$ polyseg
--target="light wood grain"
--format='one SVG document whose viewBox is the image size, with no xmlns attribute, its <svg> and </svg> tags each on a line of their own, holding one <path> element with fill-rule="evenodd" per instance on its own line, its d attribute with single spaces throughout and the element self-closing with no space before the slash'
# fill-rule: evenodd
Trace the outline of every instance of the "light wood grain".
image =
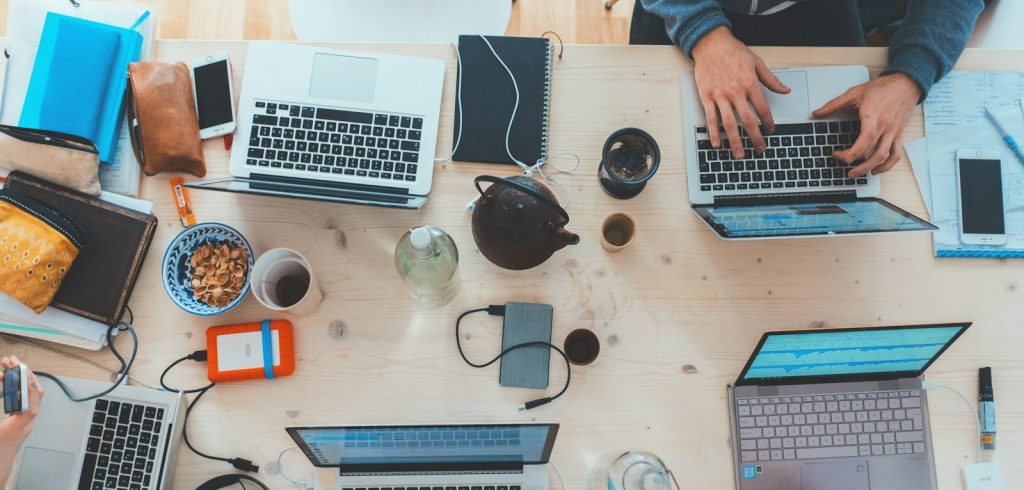
<svg viewBox="0 0 1024 490">
<path fill-rule="evenodd" d="M 157 37 L 162 39 L 275 40 L 295 40 L 288 11 L 288 0 L 141 0 L 137 2 L 151 5 L 155 13 Z M 602 0 L 518 0 L 513 2 L 507 35 L 522 36 L 538 36 L 548 30 L 557 32 L 566 43 L 627 44 L 633 0 L 621 0 L 610 10 L 604 9 Z M 0 0 L 0 36 L 5 35 L 7 5 L 10 0 Z"/>
<path fill-rule="evenodd" d="M 590 467 L 601 453 L 633 448 L 654 451 L 693 489 L 733 488 L 725 391 L 765 329 L 895 325 L 970 320 L 976 323 L 929 371 L 929 377 L 975 395 L 978 366 L 994 367 L 999 413 L 999 453 L 1007 463 L 1024 453 L 1024 332 L 1018 325 L 1024 314 L 1024 261 L 934 259 L 928 234 L 730 243 L 717 239 L 687 207 L 679 82 L 693 67 L 674 47 L 569 46 L 554 67 L 550 151 L 577 153 L 584 161 L 578 172 L 559 177 L 574 189 L 568 228 L 582 236 L 580 245 L 557 252 L 546 264 L 526 272 L 505 271 L 488 263 L 475 248 L 464 207 L 475 195 L 471 179 L 480 174 L 513 175 L 511 167 L 463 163 L 437 165 L 431 200 L 423 210 L 405 211 L 195 191 L 191 194 L 198 220 L 227 222 L 245 234 L 258 253 L 277 246 L 299 249 L 316 268 L 326 299 L 316 314 L 295 320 L 298 364 L 295 376 L 275 380 L 220 384 L 202 400 L 189 423 L 195 444 L 210 453 L 251 458 L 262 466 L 260 477 L 274 488 L 289 488 L 273 463 L 279 451 L 292 443 L 282 428 L 300 424 L 549 421 L 563 424 L 553 455 L 569 489 L 586 488 Z M 515 409 L 543 392 L 498 387 L 498 368 L 472 370 L 459 359 L 453 337 L 453 320 L 462 310 L 512 300 L 554 304 L 556 343 L 576 327 L 593 328 L 603 342 L 601 356 L 593 366 L 576 369 L 567 395 L 549 406 L 522 413 Z M 191 316 L 175 308 L 161 288 L 158 267 L 165 246 L 180 229 L 165 176 L 143 179 L 142 196 L 154 202 L 160 226 L 131 302 L 142 344 L 133 375 L 155 384 L 162 369 L 174 359 L 205 346 L 203 333 L 208 326 L 259 320 L 273 315 L 252 299 L 217 319 Z M 435 310 L 419 309 L 406 297 L 392 263 L 393 247 L 406 229 L 426 222 L 450 232 L 461 249 L 462 291 L 451 306 Z M 600 191 L 596 176 L 600 147 L 611 132 L 627 125 L 643 128 L 658 140 L 665 162 L 638 199 L 615 201 Z M 960 489 L 960 466 L 974 458 L 974 425 L 961 403 L 948 393 L 933 393 L 930 403 L 940 490 Z M 771 67 L 864 63 L 876 74 L 886 60 L 885 49 L 770 49 L 757 49 Z M 341 48 L 438 57 L 448 64 L 437 153 L 444 154 L 451 145 L 455 60 L 451 47 L 434 45 L 348 45 Z M 232 55 L 238 87 L 245 68 L 245 42 L 157 42 L 157 59 L 174 62 L 226 48 Z M 18 343 L 1 342 L 0 349 L 57 374 L 103 379 L 99 369 Z M 598 241 L 600 220 L 615 211 L 626 211 L 638 220 L 637 242 L 618 254 L 605 254 Z M 916 213 L 926 215 L 908 164 L 902 163 L 883 177 L 883 197 Z M 476 360 L 493 355 L 500 344 L 500 320 L 484 316 L 466 320 L 464 345 Z M 200 459 L 182 448 L 174 488 L 190 488 L 230 467 Z M 964 69 L 1018 69 L 1024 61 L 1021 51 L 968 50 L 957 67 Z M 227 154 L 217 139 L 205 144 L 211 178 L 227 174 Z M 185 364 L 170 377 L 173 384 L 198 386 L 205 381 L 203 367 Z M 1009 463 L 1005 468 L 1009 488 L 1024 487 L 1024 468 Z M 297 454 L 287 458 L 289 475 L 305 477 L 311 469 Z M 557 389 L 565 378 L 560 362 L 552 362 L 551 388 Z M 923 134 L 919 110 L 905 133 L 908 139 Z M 333 322 L 345 325 L 341 337 L 331 336 Z M 113 365 L 109 353 L 88 356 Z"/>
</svg>

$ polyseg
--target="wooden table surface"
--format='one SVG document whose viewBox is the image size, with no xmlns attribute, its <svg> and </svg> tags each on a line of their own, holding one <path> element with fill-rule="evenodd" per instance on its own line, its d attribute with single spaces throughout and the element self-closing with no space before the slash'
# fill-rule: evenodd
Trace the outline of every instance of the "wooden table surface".
<svg viewBox="0 0 1024 490">
<path fill-rule="evenodd" d="M 724 387 L 734 380 L 764 330 L 896 325 L 969 320 L 975 325 L 928 370 L 928 377 L 976 397 L 977 367 L 993 366 L 997 395 L 999 453 L 1007 464 L 1024 455 L 1024 328 L 1024 261 L 933 258 L 930 235 L 918 234 L 729 243 L 718 239 L 687 207 L 679 82 L 693 67 L 676 48 L 569 45 L 554 65 L 549 151 L 577 153 L 583 162 L 578 172 L 558 177 L 573 187 L 569 229 L 581 235 L 581 244 L 559 251 L 541 267 L 518 272 L 499 269 L 481 256 L 473 241 L 465 205 L 476 195 L 471 180 L 479 174 L 514 175 L 513 167 L 460 163 L 437 164 L 431 200 L 422 210 L 408 211 L 197 191 L 191 193 L 197 220 L 225 222 L 241 231 L 259 253 L 277 246 L 301 250 L 315 267 L 326 298 L 316 314 L 292 320 L 296 328 L 297 370 L 287 378 L 221 384 L 206 395 L 189 420 L 193 443 L 209 454 L 246 457 L 261 465 L 260 477 L 273 488 L 289 488 L 274 461 L 291 442 L 283 427 L 304 424 L 559 422 L 562 427 L 552 457 L 570 489 L 587 488 L 591 465 L 604 453 L 638 448 L 659 454 L 687 489 L 725 489 L 734 487 Z M 547 406 L 523 413 L 516 409 L 544 392 L 498 387 L 498 368 L 472 369 L 458 357 L 453 336 L 454 318 L 463 310 L 508 301 L 539 302 L 555 306 L 554 343 L 576 328 L 592 328 L 603 342 L 600 358 L 591 366 L 576 369 L 567 395 Z M 275 316 L 252 299 L 218 318 L 185 314 L 169 300 L 160 283 L 159 261 L 169 240 L 181 230 L 165 175 L 143 180 L 142 197 L 154 202 L 160 226 L 131 302 L 142 346 L 131 376 L 151 386 L 172 360 L 205 346 L 205 328 L 215 325 L 254 321 Z M 392 262 L 395 244 L 406 230 L 422 223 L 438 226 L 453 236 L 461 250 L 461 292 L 448 308 L 420 309 L 406 295 Z M 639 198 L 617 202 L 602 192 L 595 176 L 602 144 L 610 133 L 628 125 L 645 129 L 660 143 L 662 167 Z M 960 489 L 960 465 L 974 460 L 975 426 L 962 403 L 949 392 L 932 392 L 930 403 L 939 489 Z M 771 67 L 865 63 L 875 75 L 885 65 L 886 50 L 867 48 L 771 48 L 757 50 Z M 437 153 L 445 154 L 451 143 L 456 63 L 453 48 L 442 45 L 350 45 L 337 48 L 437 57 L 448 63 Z M 159 41 L 155 57 L 168 63 L 226 49 L 232 55 L 238 92 L 245 67 L 246 42 Z M 107 379 L 103 370 L 23 343 L 4 341 L 0 351 L 17 355 L 34 367 L 58 374 Z M 618 210 L 633 214 L 640 232 L 634 244 L 616 255 L 600 247 L 598 228 L 603 217 Z M 908 163 L 904 162 L 883 177 L 883 197 L 916 214 L 927 215 Z M 482 315 L 464 323 L 464 343 L 471 357 L 481 360 L 498 352 L 501 320 Z M 223 463 L 204 460 L 181 448 L 174 487 L 185 489 L 233 469 Z M 957 69 L 1011 70 L 1024 68 L 1024 51 L 967 50 Z M 209 177 L 226 176 L 228 156 L 219 139 L 205 142 Z M 204 384 L 205 366 L 186 362 L 168 380 L 176 386 Z M 293 452 L 284 459 L 289 476 L 306 478 L 313 468 Z M 1024 466 L 1006 464 L 1007 488 L 1024 487 Z M 550 388 L 557 391 L 565 379 L 561 361 L 552 361 Z M 918 109 L 905 135 L 909 139 L 922 136 L 922 114 Z M 86 356 L 113 367 L 114 359 L 107 351 Z"/>
</svg>

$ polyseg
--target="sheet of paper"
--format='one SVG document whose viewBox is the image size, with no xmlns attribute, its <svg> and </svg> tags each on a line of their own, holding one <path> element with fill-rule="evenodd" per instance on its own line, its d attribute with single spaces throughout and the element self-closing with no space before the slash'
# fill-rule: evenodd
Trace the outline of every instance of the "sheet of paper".
<svg viewBox="0 0 1024 490">
<path fill-rule="evenodd" d="M 126 119 L 122 122 L 121 129 L 118 139 L 116 152 L 112 162 L 106 165 L 100 165 L 99 178 L 102 190 L 133 197 L 139 194 L 141 174 L 141 169 L 132 149 L 129 133 L 130 127 Z"/>
<path fill-rule="evenodd" d="M 52 307 L 45 309 L 42 313 L 38 314 L 6 294 L 0 292 L 0 310 L 6 318 L 19 323 L 23 322 L 30 326 L 43 326 L 69 334 L 86 340 L 93 344 L 103 345 L 108 326 L 104 324 Z"/>
<path fill-rule="evenodd" d="M 984 109 L 986 105 L 1001 109 L 1015 107 L 1019 110 L 1019 101 L 1024 95 L 1024 72 L 952 71 L 933 86 L 924 104 L 926 136 L 930 136 L 935 132 L 965 124 L 969 124 L 984 118 Z"/>
<path fill-rule="evenodd" d="M 105 337 L 101 342 L 96 342 L 76 336 L 32 322 L 17 320 L 0 314 L 0 333 L 3 333 L 58 343 L 64 345 L 96 351 L 101 349 L 105 344 Z"/>
<path fill-rule="evenodd" d="M 935 251 L 937 256 L 958 254 L 984 256 L 1009 256 L 1024 257 L 1024 166 L 1009 149 L 996 128 L 985 118 L 969 124 L 963 124 L 929 134 L 927 139 L 928 151 L 927 163 L 929 170 L 931 194 L 931 221 L 940 228 L 933 236 Z M 955 155 L 959 149 L 992 149 L 1002 153 L 1004 203 L 1008 244 L 1001 247 L 966 245 L 960 244 Z M 995 112 L 1007 124 L 1007 129 L 1019 141 L 1024 141 L 1024 117 L 1017 103 L 1012 106 Z"/>
<path fill-rule="evenodd" d="M 904 143 L 904 149 L 907 157 L 910 161 L 912 169 L 924 202 L 930 217 L 932 214 L 932 198 L 930 173 L 928 163 L 928 144 L 926 138 L 920 138 Z"/>
</svg>

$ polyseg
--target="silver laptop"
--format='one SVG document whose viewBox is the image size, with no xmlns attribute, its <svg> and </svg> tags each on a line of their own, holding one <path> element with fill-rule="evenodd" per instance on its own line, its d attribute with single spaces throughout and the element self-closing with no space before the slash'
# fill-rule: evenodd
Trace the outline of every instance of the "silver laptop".
<svg viewBox="0 0 1024 490">
<path fill-rule="evenodd" d="M 344 426 L 320 427 L 288 427 L 287 432 L 316 467 L 338 467 L 340 474 L 336 488 L 346 490 L 359 488 L 365 490 L 385 488 L 397 489 L 446 488 L 487 488 L 493 490 L 545 490 L 549 488 L 546 468 L 559 428 L 557 424 L 496 424 L 490 425 Z"/>
<path fill-rule="evenodd" d="M 970 323 L 914 326 L 767 332 L 763 337 L 729 393 L 731 434 L 738 490 L 934 490 L 936 483 L 927 401 L 922 385 L 922 373 L 969 327 Z"/>
<path fill-rule="evenodd" d="M 231 177 L 186 183 L 188 187 L 297 198 L 417 209 L 426 202 L 431 185 L 445 66 L 442 60 L 365 52 L 342 52 L 319 47 L 282 43 L 251 43 L 245 61 L 245 73 L 238 105 L 237 129 L 230 160 Z"/>
<path fill-rule="evenodd" d="M 170 488 L 186 405 L 184 395 L 146 388 L 121 385 L 105 397 L 80 403 L 71 402 L 53 381 L 40 377 L 40 382 L 47 393 L 31 434 L 22 448 L 14 488 L 21 490 L 136 489 L 156 490 Z M 109 389 L 110 383 L 62 377 L 62 381 L 79 397 Z"/>
<path fill-rule="evenodd" d="M 735 159 L 731 154 L 729 141 L 722 127 L 723 145 L 712 148 L 703 108 L 692 76 L 682 76 L 682 99 L 689 199 L 695 212 L 723 239 L 756 239 L 935 230 L 934 226 L 880 199 L 879 177 L 872 174 L 851 180 L 847 174 L 858 162 L 850 166 L 832 157 L 833 152 L 851 147 L 861 130 L 856 112 L 846 111 L 821 119 L 812 118 L 811 112 L 851 87 L 869 80 L 868 70 L 863 65 L 795 68 L 773 71 L 792 90 L 788 95 L 777 94 L 761 87 L 771 108 L 776 127 L 775 134 L 765 135 L 767 152 L 755 155 L 748 135 L 740 128 L 745 150 L 745 158 Z"/>
</svg>

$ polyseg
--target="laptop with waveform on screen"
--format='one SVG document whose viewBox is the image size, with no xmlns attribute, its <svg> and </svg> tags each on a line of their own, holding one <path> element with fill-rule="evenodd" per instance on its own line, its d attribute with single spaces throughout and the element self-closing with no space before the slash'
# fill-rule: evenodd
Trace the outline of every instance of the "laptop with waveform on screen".
<svg viewBox="0 0 1024 490">
<path fill-rule="evenodd" d="M 334 485 L 328 486 L 334 490 L 549 490 L 546 467 L 559 429 L 559 424 L 503 424 L 453 425 L 338 426 L 290 427 L 286 430 L 314 466 L 339 469 L 338 478 Z"/>
<path fill-rule="evenodd" d="M 738 490 L 934 490 L 936 483 L 927 401 L 922 385 L 924 371 L 969 327 L 970 323 L 909 326 L 765 332 L 736 382 L 729 388 L 730 418 Z"/>
</svg>

